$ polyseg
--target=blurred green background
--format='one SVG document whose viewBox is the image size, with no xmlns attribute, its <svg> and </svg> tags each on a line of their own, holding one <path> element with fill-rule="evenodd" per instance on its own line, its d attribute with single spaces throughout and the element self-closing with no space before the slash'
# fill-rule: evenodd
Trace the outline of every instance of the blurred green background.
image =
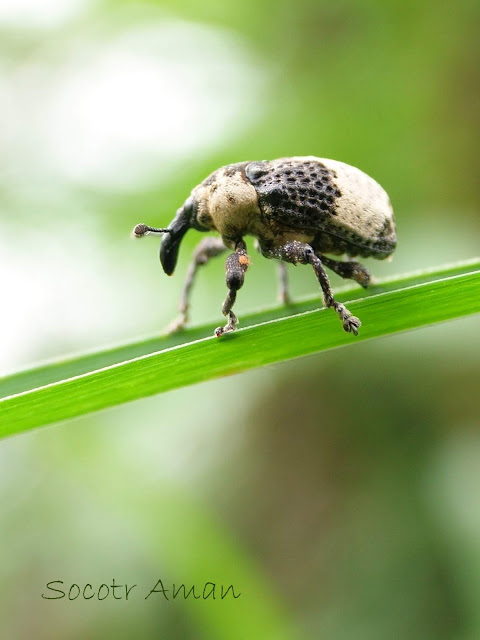
<svg viewBox="0 0 480 640">
<path fill-rule="evenodd" d="M 475 639 L 480 637 L 480 469 L 478 316 L 187 388 L 0 442 L 0 638 L 103 638 L 238 639 Z M 479 3 L 473 2 L 312 0 L 107 2 L 96 0 L 2 0 L 0 7 L 0 278 L 2 290 L 0 374 L 37 361 L 156 333 L 173 318 L 190 254 L 201 236 L 192 231 L 185 239 L 175 277 L 166 279 L 158 263 L 156 239 L 134 242 L 128 236 L 135 223 L 166 225 L 193 187 L 219 165 L 239 161 L 311 154 L 356 164 L 388 190 L 396 212 L 399 244 L 393 263 L 366 262 L 375 275 L 386 276 L 479 255 Z M 219 324 L 225 291 L 223 257 L 201 271 L 193 299 L 193 323 Z M 235 310 L 241 315 L 276 300 L 275 265 L 255 255 Z M 110 584 L 138 585 L 129 600 L 44 600 L 47 582 Z M 234 584 L 239 600 L 166 601 L 161 595 L 143 599 L 160 577 L 166 585 Z M 318 287 L 308 268 L 291 272 L 293 296 L 315 293 Z"/>
</svg>

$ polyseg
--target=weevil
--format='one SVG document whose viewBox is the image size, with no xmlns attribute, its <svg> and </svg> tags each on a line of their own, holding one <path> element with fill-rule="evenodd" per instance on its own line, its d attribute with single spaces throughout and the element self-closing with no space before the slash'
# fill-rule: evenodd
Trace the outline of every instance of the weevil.
<svg viewBox="0 0 480 640">
<path fill-rule="evenodd" d="M 232 309 L 250 263 L 245 242 L 245 236 L 253 236 L 262 256 L 279 260 L 280 296 L 285 303 L 289 302 L 286 263 L 311 265 L 322 290 L 325 306 L 333 308 L 339 316 L 345 331 L 357 335 L 362 322 L 335 299 L 324 266 L 345 278 L 353 280 L 366 288 L 371 280 L 370 272 L 361 264 L 353 260 L 337 261 L 324 254 L 369 257 L 385 260 L 394 252 L 397 242 L 394 214 L 388 195 L 376 181 L 355 167 L 333 160 L 308 156 L 230 164 L 216 170 L 194 189 L 167 228 L 156 228 L 138 223 L 132 233 L 137 238 L 150 234 L 164 234 L 160 248 L 160 260 L 166 275 L 172 275 L 175 269 L 181 240 L 189 229 L 205 232 L 217 232 L 220 237 L 206 237 L 196 248 L 189 268 L 180 303 L 180 317 L 169 327 L 173 330 L 184 327 L 188 319 L 190 292 L 199 266 L 228 249 L 234 250 L 226 259 L 226 283 L 228 291 L 222 310 L 228 321 L 226 325 L 215 330 L 216 337 L 235 330 L 238 320 Z"/>
</svg>

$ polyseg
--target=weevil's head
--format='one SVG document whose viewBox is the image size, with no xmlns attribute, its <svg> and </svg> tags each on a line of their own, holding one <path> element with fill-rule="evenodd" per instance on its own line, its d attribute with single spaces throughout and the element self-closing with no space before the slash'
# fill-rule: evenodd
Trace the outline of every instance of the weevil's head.
<svg viewBox="0 0 480 640">
<path fill-rule="evenodd" d="M 163 235 L 159 253 L 160 261 L 164 270 L 167 275 L 172 275 L 176 266 L 181 242 L 187 231 L 191 228 L 201 231 L 208 231 L 215 227 L 203 225 L 198 215 L 198 201 L 195 194 L 199 187 L 197 187 L 183 205 L 178 209 L 174 218 L 167 228 L 157 228 L 151 227 L 142 223 L 136 225 L 133 231 L 133 237 L 140 238 L 149 235 Z"/>
<path fill-rule="evenodd" d="M 208 199 L 208 189 L 202 184 L 194 188 L 190 196 L 178 210 L 175 217 L 167 229 L 168 233 L 164 235 L 160 248 L 160 260 L 164 270 L 167 275 L 172 275 L 176 266 L 181 241 L 188 230 L 192 228 L 198 231 L 204 232 L 209 231 L 215 231 L 216 227 L 210 214 L 210 209 Z"/>
<path fill-rule="evenodd" d="M 251 218 L 259 215 L 258 197 L 254 187 L 245 176 L 245 167 L 249 162 L 244 162 L 225 166 L 214 172 L 192 190 L 191 195 L 178 210 L 174 219 L 166 229 L 156 229 L 143 224 L 137 225 L 132 233 L 136 237 L 142 237 L 148 234 L 164 234 L 160 248 L 160 260 L 166 275 L 172 275 L 175 269 L 181 242 L 187 231 L 191 228 L 204 232 L 215 231 L 219 233 L 227 246 L 234 248 L 236 242 L 249 232 Z"/>
<path fill-rule="evenodd" d="M 160 260 L 165 273 L 172 275 L 176 265 L 181 241 L 188 230 L 192 228 L 198 231 L 222 231 L 216 225 L 212 214 L 223 207 L 218 205 L 214 196 L 222 191 L 218 177 L 221 170 L 217 170 L 196 187 L 192 191 L 190 196 L 178 210 L 174 219 L 170 224 L 168 228 L 169 233 L 164 235 L 160 248 Z"/>
</svg>

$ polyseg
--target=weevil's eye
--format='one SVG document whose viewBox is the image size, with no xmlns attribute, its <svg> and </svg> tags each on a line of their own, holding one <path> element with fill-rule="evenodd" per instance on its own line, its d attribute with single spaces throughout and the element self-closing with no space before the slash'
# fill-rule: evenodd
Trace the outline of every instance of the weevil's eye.
<svg viewBox="0 0 480 640">
<path fill-rule="evenodd" d="M 191 195 L 184 203 L 182 208 L 185 216 L 189 221 L 191 227 L 196 229 L 203 230 L 201 226 L 199 227 L 197 218 L 198 208 L 197 200 Z"/>
</svg>

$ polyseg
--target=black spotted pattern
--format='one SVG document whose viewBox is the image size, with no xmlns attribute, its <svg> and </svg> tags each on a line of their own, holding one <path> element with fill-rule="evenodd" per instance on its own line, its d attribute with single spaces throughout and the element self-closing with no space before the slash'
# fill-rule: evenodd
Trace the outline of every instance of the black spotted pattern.
<svg viewBox="0 0 480 640">
<path fill-rule="evenodd" d="M 318 161 L 287 159 L 273 161 L 251 162 L 245 169 L 245 175 L 255 188 L 258 194 L 261 212 L 266 218 L 297 230 L 318 230 L 327 225 L 332 216 L 336 215 L 335 207 L 337 198 L 341 197 L 341 192 L 332 180 L 335 176 L 334 172 Z"/>
</svg>

